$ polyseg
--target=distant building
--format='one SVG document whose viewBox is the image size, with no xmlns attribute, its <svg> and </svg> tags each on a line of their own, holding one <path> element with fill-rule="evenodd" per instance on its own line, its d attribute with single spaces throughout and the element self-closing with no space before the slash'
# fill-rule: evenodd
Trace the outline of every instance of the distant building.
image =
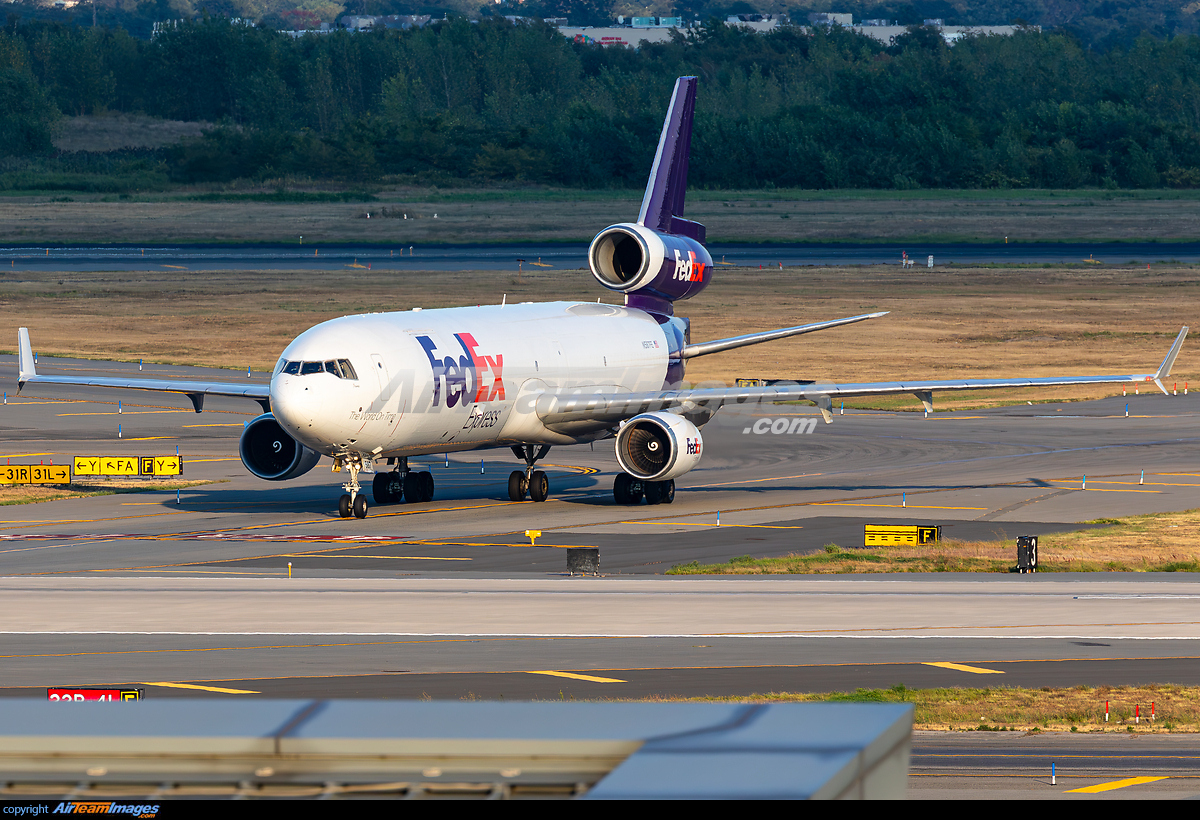
<svg viewBox="0 0 1200 820">
<path fill-rule="evenodd" d="M 852 14 L 846 13 L 811 13 L 807 15 L 809 23 L 815 25 L 831 25 L 835 24 L 844 27 L 850 27 L 853 23 L 852 18 Z"/>
<path fill-rule="evenodd" d="M 377 26 L 381 26 L 388 29 L 406 30 L 412 28 L 420 28 L 428 24 L 431 19 L 431 15 L 390 15 L 382 16 L 360 15 L 345 15 L 338 20 L 339 27 L 353 31 L 369 30 Z"/>
<path fill-rule="evenodd" d="M 609 27 L 579 27 L 557 26 L 562 34 L 578 42 L 617 45 L 636 48 L 645 42 L 659 43 L 670 42 L 673 30 L 686 28 L 683 18 L 625 17 L 617 18 L 617 25 Z M 894 21 L 883 19 L 864 20 L 855 25 L 851 14 L 815 13 L 808 16 L 812 26 L 838 25 L 873 38 L 887 45 L 894 43 L 896 38 L 909 30 L 908 26 L 896 25 Z M 974 35 L 994 35 L 1011 36 L 1020 28 L 1015 26 L 943 26 L 940 20 L 926 20 L 927 25 L 939 30 L 946 43 L 952 45 L 962 37 Z M 785 15 L 756 14 L 744 14 L 727 16 L 726 25 L 742 27 L 761 33 L 766 33 L 791 22 Z M 1040 31 L 1040 27 L 1032 26 L 1031 30 Z M 810 27 L 798 27 L 804 32 Z"/>
</svg>

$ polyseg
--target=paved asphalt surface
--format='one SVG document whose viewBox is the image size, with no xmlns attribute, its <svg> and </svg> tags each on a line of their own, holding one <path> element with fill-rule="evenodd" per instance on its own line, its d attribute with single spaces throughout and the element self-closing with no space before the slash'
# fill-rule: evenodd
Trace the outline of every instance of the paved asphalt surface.
<svg viewBox="0 0 1200 820">
<path fill-rule="evenodd" d="M 0 262 L 9 261 L 11 269 L 66 271 L 107 270 L 158 270 L 172 267 L 190 270 L 241 269 L 326 269 L 357 265 L 399 270 L 516 270 L 518 258 L 530 265 L 542 264 L 543 268 L 578 269 L 586 267 L 587 243 L 561 243 L 557 244 L 380 246 L 374 245 L 272 245 L 134 246 L 122 245 L 51 247 L 43 246 L 0 246 Z M 932 255 L 936 264 L 1025 263 L 1076 263 L 1092 260 L 1110 263 L 1200 262 L 1200 243 L 1083 243 L 941 244 L 813 244 L 713 244 L 708 247 L 715 262 L 743 266 L 772 266 L 897 264 L 904 252 L 921 265 Z"/>
<path fill-rule="evenodd" d="M 615 506 L 610 492 L 616 465 L 609 445 L 555 449 L 549 454 L 552 500 L 512 504 L 504 493 L 512 455 L 497 450 L 426 462 L 438 485 L 434 502 L 377 507 L 362 521 L 336 516 L 337 478 L 322 464 L 299 480 L 276 484 L 251 478 L 237 458 L 237 436 L 259 409 L 251 402 L 211 399 L 199 416 L 184 398 L 122 393 L 88 389 L 38 387 L 0 406 L 1 463 L 62 463 L 77 455 L 183 454 L 187 479 L 211 481 L 199 487 L 0 507 L 2 696 L 36 697 L 46 686 L 128 684 L 144 687 L 147 697 L 606 698 L 907 686 L 1200 684 L 1200 582 L 1186 575 L 961 575 L 795 578 L 675 578 L 661 575 L 674 564 L 861 546 L 863 523 L 934 523 L 950 537 L 990 538 L 1073 529 L 1089 519 L 1200 507 L 1200 399 L 1147 395 L 1079 404 L 1023 406 L 971 413 L 848 413 L 806 435 L 745 435 L 749 416 L 723 412 L 705 429 L 706 454 L 701 467 L 681 479 L 671 507 Z M 1055 796 L 1072 787 L 1169 769 L 1170 779 L 1104 793 L 1108 796 L 1177 797 L 1193 794 L 1197 746 L 1190 738 L 1068 739 L 1045 749 L 1048 739 L 973 735 L 968 738 L 915 738 L 913 792 L 921 797 Z M 602 578 L 567 577 L 563 546 L 599 546 Z M 39 372 L 129 372 L 138 366 L 41 358 Z M 239 380 L 245 373 L 154 365 L 144 375 Z M 15 384 L 15 362 L 2 358 L 0 380 Z M 951 662 L 1003 674 L 989 675 L 929 664 Z M 1058 786 L 1048 786 L 1049 758 L 1060 762 Z M 1092 757 L 1068 773 L 1068 753 Z M 812 408 L 787 406 L 777 415 L 813 413 Z M 523 534 L 542 530 L 535 547 Z"/>
</svg>

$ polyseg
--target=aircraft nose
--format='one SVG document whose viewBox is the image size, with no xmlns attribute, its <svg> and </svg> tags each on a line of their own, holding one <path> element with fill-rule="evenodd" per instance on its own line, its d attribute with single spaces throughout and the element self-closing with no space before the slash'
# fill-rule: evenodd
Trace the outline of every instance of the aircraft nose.
<svg viewBox="0 0 1200 820">
<path fill-rule="evenodd" d="M 324 404 L 324 393 L 314 379 L 309 379 L 307 384 L 305 377 L 284 376 L 275 378 L 271 385 L 270 394 L 272 411 L 277 421 L 287 430 L 295 436 L 304 437 L 311 432 L 314 424 L 321 416 Z"/>
</svg>

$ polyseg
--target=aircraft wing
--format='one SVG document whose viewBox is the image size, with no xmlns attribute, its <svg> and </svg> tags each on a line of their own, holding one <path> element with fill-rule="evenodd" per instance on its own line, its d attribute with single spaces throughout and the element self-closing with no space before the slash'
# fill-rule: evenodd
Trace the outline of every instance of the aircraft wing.
<svg viewBox="0 0 1200 820">
<path fill-rule="evenodd" d="M 536 397 L 534 410 L 547 428 L 567 430 L 580 423 L 606 421 L 614 424 L 642 413 L 665 410 L 685 415 L 709 416 L 722 406 L 730 404 L 752 404 L 807 400 L 815 402 L 827 423 L 832 422 L 832 403 L 834 399 L 912 393 L 923 403 L 927 412 L 932 411 L 932 392 L 944 390 L 976 390 L 1006 388 L 1153 382 L 1166 394 L 1166 389 L 1160 380 L 1168 376 L 1189 330 L 1185 325 L 1180 332 L 1158 369 L 1154 373 L 1117 375 L 992 379 L 973 379 L 845 384 L 782 384 L 766 387 L 744 388 L 708 388 L 650 393 L 623 394 L 543 393 Z"/>
<path fill-rule="evenodd" d="M 28 329 L 20 327 L 18 337 L 18 361 L 19 365 L 18 388 L 23 388 L 27 383 L 46 384 L 60 384 L 133 389 L 185 394 L 191 400 L 197 413 L 202 411 L 204 396 L 211 395 L 247 398 L 259 402 L 265 412 L 269 411 L 269 385 L 210 382 L 185 380 L 106 377 L 47 376 L 37 374 Z"/>
</svg>

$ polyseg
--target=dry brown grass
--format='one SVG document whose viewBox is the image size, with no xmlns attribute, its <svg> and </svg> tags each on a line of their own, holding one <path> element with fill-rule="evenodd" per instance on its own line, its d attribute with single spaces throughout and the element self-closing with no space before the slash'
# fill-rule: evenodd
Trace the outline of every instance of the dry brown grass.
<svg viewBox="0 0 1200 820">
<path fill-rule="evenodd" d="M 214 483 L 206 480 L 197 481 L 144 480 L 139 479 L 106 479 L 94 481 L 77 481 L 64 485 L 0 485 L 0 505 L 15 505 L 94 496 L 133 493 L 171 491 Z"/>
<path fill-rule="evenodd" d="M 1039 536 L 1039 568 L 1041 572 L 1090 571 L 1200 571 L 1200 509 L 1109 520 L 1102 528 Z M 1015 565 L 1015 541 L 965 541 L 947 540 L 934 545 L 858 548 L 858 544 L 829 545 L 820 554 L 758 559 L 743 556 L 722 564 L 704 565 L 693 563 L 673 567 L 667 574 L 824 574 L 914 572 L 1005 572 Z"/>
<path fill-rule="evenodd" d="M 878 310 L 893 311 L 884 319 L 691 360 L 688 379 L 730 381 L 738 377 L 803 378 L 841 382 L 964 377 L 1034 376 L 1153 371 L 1181 325 L 1195 322 L 1200 284 L 1191 266 L 1157 266 L 1151 271 L 1136 267 L 1003 269 L 804 268 L 780 272 L 720 268 L 708 290 L 677 309 L 692 319 L 694 341 Z M 619 301 L 584 271 L 538 270 L 521 278 L 506 272 L 384 272 L 338 268 L 322 271 L 105 272 L 53 273 L 16 271 L 0 277 L 0 313 L 9 332 L 28 324 L 38 353 L 269 369 L 290 339 L 320 321 L 351 313 L 497 303 L 505 293 L 509 301 L 565 299 Z M 1018 400 L 1083 399 L 1112 394 L 1113 388 L 1101 386 L 988 394 L 940 394 L 935 400 L 942 409 Z M 1195 357 L 1186 345 L 1171 380 L 1196 381 Z M 917 401 L 900 398 L 891 404 L 916 409 Z"/>
<path fill-rule="evenodd" d="M 884 690 L 858 690 L 854 693 L 771 693 L 741 698 L 694 698 L 690 701 L 729 701 L 759 703 L 782 702 L 867 702 L 910 703 L 914 705 L 914 730 L 1041 731 L 1151 733 L 1200 731 L 1200 687 L 1168 685 L 1053 688 L 1032 689 L 999 687 L 985 688 L 908 689 L 900 686 Z M 1109 721 L 1104 720 L 1106 700 L 1109 705 Z M 1140 720 L 1135 722 L 1135 707 L 1140 707 Z M 1152 703 L 1156 719 L 1149 719 Z"/>
<path fill-rule="evenodd" d="M 641 191 L 586 191 L 534 188 L 479 190 L 397 188 L 379 191 L 376 203 L 191 202 L 177 194 L 140 195 L 129 201 L 101 201 L 110 197 L 72 193 L 73 202 L 53 202 L 59 195 L 7 197 L 0 211 L 0 235 L 6 242 L 63 243 L 94 242 L 254 242 L 291 242 L 302 234 L 307 242 L 363 242 L 389 244 L 589 241 L 604 225 L 636 219 Z M 996 192 L 736 192 L 692 191 L 686 216 L 705 224 L 711 242 L 897 241 L 941 241 L 1016 242 L 1194 240 L 1200 237 L 1200 199 L 1183 192 Z M 108 126 L 104 117 L 67 125 L 62 145 L 91 146 L 175 141 L 196 123 L 122 121 L 118 116 Z M 362 219 L 366 211 L 385 208 L 407 219 Z"/>
</svg>

